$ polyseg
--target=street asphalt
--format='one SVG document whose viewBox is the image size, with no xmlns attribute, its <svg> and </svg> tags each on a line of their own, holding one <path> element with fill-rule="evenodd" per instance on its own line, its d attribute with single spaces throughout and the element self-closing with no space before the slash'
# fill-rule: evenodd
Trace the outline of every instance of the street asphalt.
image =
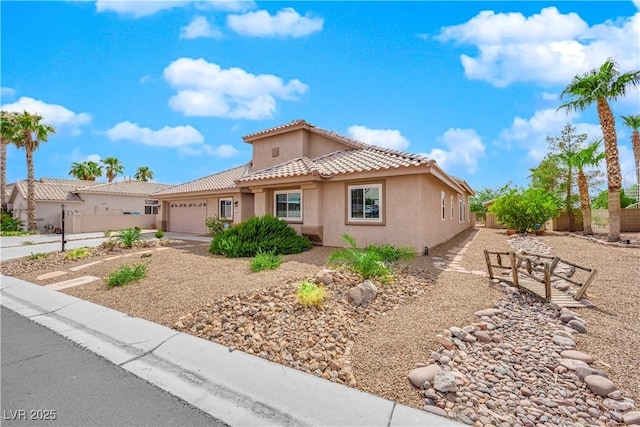
<svg viewBox="0 0 640 427">
<path fill-rule="evenodd" d="M 1 313 L 1 386 L 2 426 L 42 426 L 46 425 L 69 426 L 223 426 L 224 424 L 207 414 L 106 360 L 80 347 L 72 342 L 2 306 Z"/>
<path fill-rule="evenodd" d="M 204 425 L 263 426 L 267 425 L 306 426 L 460 426 L 454 421 L 403 405 L 238 351 L 231 351 L 224 346 L 12 277 L 0 276 L 2 371 L 2 425 L 112 425 Z M 8 242 L 2 239 L 2 260 L 18 258 L 24 246 L 19 239 Z M 100 238 L 80 235 L 69 241 L 82 246 L 98 246 Z M 28 247 L 38 246 L 36 252 L 61 249 L 57 243 L 42 241 Z M 208 241 L 209 237 L 166 233 L 167 238 Z M 51 411 L 56 411 L 56 421 L 35 421 L 32 417 L 52 417 Z"/>
</svg>

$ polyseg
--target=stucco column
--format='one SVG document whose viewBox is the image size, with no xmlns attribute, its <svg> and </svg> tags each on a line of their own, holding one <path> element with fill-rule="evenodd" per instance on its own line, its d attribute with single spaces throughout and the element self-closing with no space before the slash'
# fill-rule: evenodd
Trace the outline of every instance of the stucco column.
<svg viewBox="0 0 640 427">
<path fill-rule="evenodd" d="M 267 193 L 261 188 L 250 188 L 254 195 L 254 216 L 262 216 L 268 213 L 268 206 Z"/>
</svg>

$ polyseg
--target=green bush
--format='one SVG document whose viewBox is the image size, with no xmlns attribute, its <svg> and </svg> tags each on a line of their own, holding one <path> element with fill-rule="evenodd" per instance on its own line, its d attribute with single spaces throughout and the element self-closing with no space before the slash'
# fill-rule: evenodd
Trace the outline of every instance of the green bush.
<svg viewBox="0 0 640 427">
<path fill-rule="evenodd" d="M 65 259 L 70 260 L 78 260 L 87 257 L 91 255 L 91 251 L 87 247 L 83 247 L 81 248 L 73 249 L 66 252 L 65 255 Z"/>
<path fill-rule="evenodd" d="M 282 220 L 270 215 L 255 217 L 227 229 L 213 238 L 209 251 L 213 254 L 224 255 L 231 258 L 242 257 L 254 257 L 259 252 L 269 252 L 275 255 L 282 255 L 300 253 L 311 248 L 311 243 L 306 237 L 298 235 L 295 230 Z"/>
<path fill-rule="evenodd" d="M 395 262 L 399 260 L 412 260 L 415 256 L 415 251 L 412 247 L 406 246 L 398 246 L 398 247 L 388 244 L 373 244 L 364 249 L 368 252 L 374 252 L 380 257 L 382 261 L 386 263 L 390 263 Z"/>
<path fill-rule="evenodd" d="M 3 212 L 0 216 L 0 231 L 5 232 L 19 232 L 23 230 L 23 222 L 21 219 L 13 217 L 11 212 Z M 8 235 L 7 233 L 2 235 Z"/>
<path fill-rule="evenodd" d="M 27 255 L 27 259 L 31 260 L 35 260 L 42 259 L 46 257 L 46 253 L 31 253 L 28 257 Z"/>
<path fill-rule="evenodd" d="M 130 248 L 137 242 L 141 241 L 141 236 L 140 229 L 136 228 L 129 228 L 119 232 L 115 237 L 116 241 L 122 243 L 125 247 Z"/>
<path fill-rule="evenodd" d="M 139 280 L 146 277 L 147 269 L 147 264 L 142 263 L 140 264 L 136 264 L 132 266 L 126 265 L 123 266 L 118 270 L 110 274 L 107 280 L 107 285 L 112 286 L 121 286 L 129 283 L 135 281 Z"/>
<path fill-rule="evenodd" d="M 370 246 L 365 249 L 359 249 L 356 240 L 351 236 L 346 233 L 342 235 L 342 240 L 346 242 L 349 246 L 332 252 L 328 259 L 328 264 L 343 264 L 353 271 L 359 274 L 364 278 L 378 278 L 384 281 L 388 279 L 391 271 L 384 262 L 383 255 L 387 256 L 396 255 L 395 251 L 392 251 L 387 248 L 380 250 L 375 246 Z"/>
<path fill-rule="evenodd" d="M 165 233 L 163 230 L 157 230 L 154 234 L 155 238 L 160 239 L 162 239 L 164 237 Z"/>
<path fill-rule="evenodd" d="M 209 217 L 205 220 L 205 224 L 208 230 L 210 236 L 214 237 L 224 232 L 230 225 L 230 221 L 221 217 L 218 214 L 213 216 Z"/>
<path fill-rule="evenodd" d="M 250 269 L 254 272 L 261 271 L 267 269 L 275 269 L 279 267 L 283 261 L 282 257 L 278 255 L 268 252 L 259 251 L 251 261 L 250 264 Z"/>
<path fill-rule="evenodd" d="M 542 189 L 533 187 L 525 190 L 513 189 L 503 196 L 495 200 L 488 210 L 495 215 L 497 219 L 509 229 L 514 229 L 521 233 L 535 229 L 537 225 L 542 225 L 552 218 L 558 215 L 559 211 L 560 201 L 552 194 Z"/>
<path fill-rule="evenodd" d="M 327 293 L 324 287 L 319 286 L 306 280 L 304 280 L 299 287 L 296 294 L 299 302 L 304 306 L 308 307 L 311 306 L 319 306 L 323 303 L 326 298 Z"/>
</svg>

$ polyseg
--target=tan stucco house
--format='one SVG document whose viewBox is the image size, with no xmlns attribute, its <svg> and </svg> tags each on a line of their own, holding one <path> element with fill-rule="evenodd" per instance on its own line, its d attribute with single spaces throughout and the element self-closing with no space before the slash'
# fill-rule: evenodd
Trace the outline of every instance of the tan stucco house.
<svg viewBox="0 0 640 427">
<path fill-rule="evenodd" d="M 329 246 L 344 246 L 340 236 L 347 232 L 361 244 L 384 243 L 412 246 L 418 252 L 448 240 L 471 226 L 468 199 L 474 192 L 465 181 L 448 175 L 434 161 L 423 156 L 372 146 L 333 132 L 318 128 L 301 119 L 287 124 L 247 135 L 242 139 L 253 146 L 253 155 L 250 163 L 160 191 L 152 196 L 162 201 L 160 228 L 170 231 L 206 234 L 205 218 L 217 214 L 237 224 L 253 216 L 272 214 L 287 221 L 299 232 L 318 244 Z"/>
<path fill-rule="evenodd" d="M 61 227 L 61 204 L 65 206 L 67 231 L 78 232 L 113 230 L 125 228 L 131 224 L 142 224 L 146 227 L 154 226 L 160 205 L 159 201 L 150 197 L 150 194 L 170 187 L 170 185 L 135 181 L 121 181 L 109 183 L 70 179 L 42 178 L 34 181 L 36 205 L 37 227 L 42 232 L 49 232 Z M 15 182 L 11 191 L 8 204 L 14 216 L 21 219 L 27 224 L 27 180 Z M 131 219 L 135 216 L 140 218 Z"/>
</svg>

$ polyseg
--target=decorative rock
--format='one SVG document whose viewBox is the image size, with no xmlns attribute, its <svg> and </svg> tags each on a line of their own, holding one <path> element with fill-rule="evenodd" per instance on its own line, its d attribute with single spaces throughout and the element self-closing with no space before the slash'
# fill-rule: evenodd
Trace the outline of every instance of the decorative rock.
<svg viewBox="0 0 640 427">
<path fill-rule="evenodd" d="M 440 344 L 446 349 L 450 350 L 453 349 L 454 345 L 452 341 L 448 338 L 442 335 L 438 334 L 437 336 L 436 334 L 436 339 L 438 342 Z"/>
<path fill-rule="evenodd" d="M 375 300 L 377 293 L 377 289 L 373 283 L 369 280 L 365 280 L 364 282 L 352 288 L 347 292 L 354 305 L 358 306 L 366 304 L 371 301 Z"/>
<path fill-rule="evenodd" d="M 462 339 L 468 335 L 467 332 L 466 332 L 460 328 L 454 326 L 454 327 L 449 328 L 449 329 L 454 337 L 456 337 L 460 339 Z"/>
<path fill-rule="evenodd" d="M 437 365 L 428 365 L 428 366 L 416 368 L 411 370 L 408 375 L 409 380 L 415 387 L 422 388 L 425 382 L 429 382 L 433 381 L 436 374 L 441 368 Z"/>
<path fill-rule="evenodd" d="M 623 415 L 623 420 L 625 424 L 630 425 L 640 425 L 640 411 L 633 411 L 631 412 L 627 412 L 627 413 Z"/>
<path fill-rule="evenodd" d="M 559 346 L 566 347 L 571 347 L 575 348 L 576 342 L 571 338 L 559 335 L 554 335 L 552 339 L 553 343 Z"/>
<path fill-rule="evenodd" d="M 615 385 L 612 381 L 607 378 L 597 375 L 589 375 L 584 378 L 586 384 L 592 392 L 600 396 L 605 397 L 610 393 L 617 389 Z"/>
<path fill-rule="evenodd" d="M 588 354 L 575 350 L 565 350 L 560 353 L 560 355 L 564 358 L 569 359 L 573 359 L 581 361 L 586 363 L 589 364 L 593 363 L 593 357 Z"/>
<path fill-rule="evenodd" d="M 335 272 L 334 270 L 328 269 L 321 269 L 315 276 L 315 282 L 319 284 L 329 285 L 333 283 L 334 281 L 333 276 Z"/>
<path fill-rule="evenodd" d="M 584 323 L 581 322 L 575 319 L 568 322 L 569 327 L 570 326 L 575 330 L 580 333 L 586 333 L 587 331 L 586 327 L 585 327 Z"/>
<path fill-rule="evenodd" d="M 615 400 L 621 400 L 622 398 L 622 393 L 618 390 L 616 390 L 610 393 L 609 392 L 608 398 Z"/>
<path fill-rule="evenodd" d="M 586 363 L 582 361 L 573 359 L 560 359 L 558 362 L 559 364 L 569 370 L 574 371 L 575 371 L 577 366 L 580 365 L 586 365 Z"/>
<path fill-rule="evenodd" d="M 634 408 L 635 402 L 631 399 L 614 400 L 609 398 L 603 400 L 603 404 L 605 407 L 611 410 L 619 411 L 623 412 L 628 410 Z"/>
<path fill-rule="evenodd" d="M 447 417 L 448 415 L 446 411 L 436 406 L 431 406 L 427 405 L 423 407 L 423 410 L 442 417 Z"/>
<path fill-rule="evenodd" d="M 502 310 L 494 308 L 490 308 L 488 309 L 480 310 L 475 312 L 474 314 L 479 317 L 491 317 L 502 312 Z"/>
<path fill-rule="evenodd" d="M 435 375 L 433 382 L 433 388 L 438 391 L 443 392 L 453 392 L 457 391 L 458 387 L 455 380 L 455 376 L 452 372 L 448 371 L 439 370 Z"/>
<path fill-rule="evenodd" d="M 561 313 L 560 319 L 563 323 L 567 323 L 570 321 L 575 319 L 575 317 L 571 314 L 567 313 L 563 313 L 562 315 Z"/>
<path fill-rule="evenodd" d="M 579 365 L 581 366 L 576 366 L 576 375 L 582 380 L 584 380 L 587 376 L 592 375 L 596 375 L 608 378 L 608 375 L 604 372 L 588 366 L 584 365 Z"/>
<path fill-rule="evenodd" d="M 492 340 L 491 336 L 486 332 L 482 331 L 476 331 L 475 334 L 474 334 L 478 341 L 485 343 L 491 342 Z"/>
</svg>

